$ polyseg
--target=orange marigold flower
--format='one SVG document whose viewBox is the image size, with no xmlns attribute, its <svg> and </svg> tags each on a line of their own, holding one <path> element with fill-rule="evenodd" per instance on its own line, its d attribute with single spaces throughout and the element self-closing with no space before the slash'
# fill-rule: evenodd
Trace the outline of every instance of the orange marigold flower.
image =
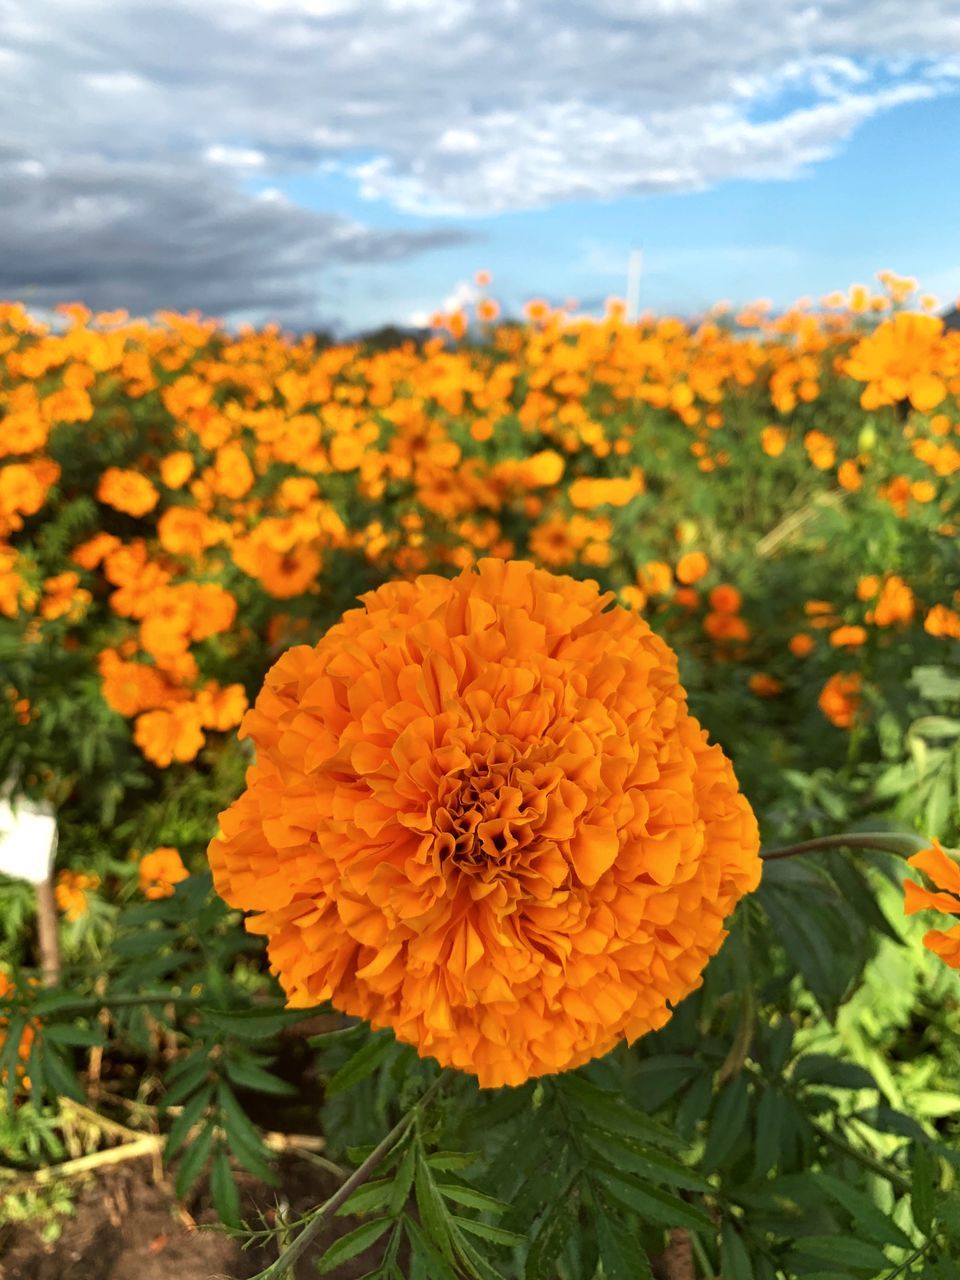
<svg viewBox="0 0 960 1280">
<path fill-rule="evenodd" d="M 235 727 L 239 724 L 248 705 L 247 697 L 242 685 L 237 684 L 221 687 L 215 682 L 210 682 L 197 693 L 195 701 L 200 714 L 202 724 L 204 728 L 217 731 L 226 731 Z"/>
<path fill-rule="evenodd" d="M 788 433 L 785 429 L 770 425 L 763 428 L 760 437 L 761 447 L 765 454 L 774 458 L 780 456 L 785 450 L 788 440 Z"/>
<path fill-rule="evenodd" d="M 86 915 L 89 908 L 87 897 L 88 892 L 98 889 L 101 879 L 96 875 L 91 875 L 62 870 L 58 875 L 54 893 L 56 904 L 69 922 L 74 922 Z"/>
<path fill-rule="evenodd" d="M 759 882 L 758 830 L 728 761 L 689 713 L 673 653 L 639 616 L 610 604 L 594 583 L 553 575 L 524 562 L 484 559 L 452 581 L 431 575 L 389 583 L 364 597 L 315 647 L 295 647 L 277 661 L 241 730 L 257 747 L 246 790 L 226 812 L 208 854 L 218 890 L 233 906 L 258 912 L 248 927 L 267 936 L 271 961 L 292 1006 L 335 1005 L 494 1088 L 574 1067 L 666 1023 L 672 1006 L 700 983 L 702 969 L 724 940 L 724 917 Z"/>
<path fill-rule="evenodd" d="M 705 576 L 709 569 L 709 559 L 703 552 L 690 552 L 683 555 L 678 562 L 676 568 L 676 576 L 678 581 L 685 585 L 691 585 Z"/>
<path fill-rule="evenodd" d="M 765 673 L 755 673 L 748 678 L 748 686 L 752 692 L 761 697 L 773 697 L 782 692 L 784 686 L 782 681 Z"/>
<path fill-rule="evenodd" d="M 82 568 L 91 571 L 100 565 L 104 558 L 121 546 L 120 539 L 109 533 L 101 532 L 76 547 L 71 554 L 71 560 Z"/>
<path fill-rule="evenodd" d="M 742 605 L 742 595 L 736 587 L 729 584 L 721 584 L 710 591 L 708 598 L 711 609 L 715 612 L 720 613 L 735 614 L 739 612 Z"/>
<path fill-rule="evenodd" d="M 148 711 L 138 716 L 135 722 L 134 739 L 146 758 L 161 768 L 167 767 L 175 760 L 182 763 L 194 760 L 204 743 L 200 711 L 193 703 L 179 703 L 168 708 Z"/>
<path fill-rule="evenodd" d="M 924 622 L 924 631 L 933 636 L 960 639 L 960 613 L 941 603 L 932 607 L 926 615 Z"/>
<path fill-rule="evenodd" d="M 857 673 L 836 673 L 827 680 L 818 699 L 818 705 L 825 716 L 837 727 L 848 728 L 853 724 L 860 705 L 861 676 Z"/>
<path fill-rule="evenodd" d="M 865 643 L 868 634 L 864 627 L 857 625 L 843 625 L 832 631 L 829 636 L 829 643 L 834 647 L 858 647 Z"/>
<path fill-rule="evenodd" d="M 173 847 L 161 846 L 140 858 L 138 877 L 141 891 L 148 899 L 154 900 L 173 895 L 174 886 L 188 877 L 189 873 L 183 863 L 178 850 Z"/>
<path fill-rule="evenodd" d="M 0 970 L 0 1050 L 6 1038 L 5 1032 L 10 1020 L 10 1015 L 27 1011 L 17 1000 L 18 991 L 15 984 L 6 973 Z M 29 1059 L 35 1034 L 34 1025 L 28 1022 L 22 1031 L 17 1053 L 19 1061 L 15 1074 L 19 1076 L 27 1089 L 31 1084 L 24 1073 L 24 1066 Z M 6 1085 L 7 1081 L 6 1071 L 0 1073 L 0 1085 Z"/>
<path fill-rule="evenodd" d="M 141 516 L 152 510 L 158 502 L 159 494 L 152 482 L 145 476 L 136 471 L 110 467 L 101 475 L 96 492 L 97 499 L 117 510 L 135 517 Z"/>
<path fill-rule="evenodd" d="M 862 476 L 855 461 L 849 459 L 842 462 L 838 468 L 837 475 L 839 483 L 843 489 L 852 492 L 859 490 L 862 486 L 863 481 Z"/>
<path fill-rule="evenodd" d="M 668 593 L 673 583 L 673 572 L 670 565 L 663 561 L 649 561 L 637 571 L 637 584 L 650 595 L 664 595 Z"/>
<path fill-rule="evenodd" d="M 924 909 L 934 909 L 960 917 L 960 865 L 945 852 L 937 839 L 933 837 L 930 848 L 917 853 L 907 860 L 907 865 L 920 871 L 932 882 L 938 892 L 933 892 L 906 878 L 903 883 L 905 893 L 904 910 L 907 916 Z M 960 969 L 960 924 L 956 924 L 947 931 L 931 930 L 924 935 L 923 945 L 946 963 L 950 968 Z"/>
<path fill-rule="evenodd" d="M 860 601 L 866 601 L 875 597 L 880 590 L 881 584 L 881 580 L 876 574 L 859 577 L 857 585 L 857 596 Z"/>
<path fill-rule="evenodd" d="M 915 598 L 909 585 L 897 575 L 891 575 L 884 583 L 876 604 L 868 620 L 880 627 L 890 626 L 897 622 L 909 623 L 913 618 L 915 611 Z"/>
<path fill-rule="evenodd" d="M 494 299 L 483 299 L 476 304 L 476 313 L 479 320 L 486 322 L 491 322 L 497 319 L 500 313 L 500 306 Z"/>
<path fill-rule="evenodd" d="M 160 461 L 160 475 L 163 483 L 167 488 L 178 489 L 188 480 L 193 473 L 195 464 L 192 455 L 185 451 L 179 451 L 167 455 Z"/>
<path fill-rule="evenodd" d="M 813 637 L 805 633 L 797 633 L 789 639 L 788 646 L 791 652 L 798 657 L 805 657 L 815 648 L 815 641 Z"/>
</svg>

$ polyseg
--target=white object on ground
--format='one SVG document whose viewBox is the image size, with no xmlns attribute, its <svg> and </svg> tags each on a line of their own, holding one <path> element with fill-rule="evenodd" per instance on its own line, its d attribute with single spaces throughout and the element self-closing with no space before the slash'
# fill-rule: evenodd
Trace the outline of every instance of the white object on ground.
<svg viewBox="0 0 960 1280">
<path fill-rule="evenodd" d="M 51 878 L 57 841 L 57 822 L 52 806 L 20 798 L 13 804 L 8 800 L 0 800 L 0 873 L 30 882 L 37 885 Z"/>
</svg>

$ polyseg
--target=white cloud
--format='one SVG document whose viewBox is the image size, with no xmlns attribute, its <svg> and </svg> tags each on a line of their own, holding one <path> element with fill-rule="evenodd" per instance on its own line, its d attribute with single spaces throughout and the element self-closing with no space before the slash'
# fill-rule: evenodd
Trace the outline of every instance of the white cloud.
<svg viewBox="0 0 960 1280">
<path fill-rule="evenodd" d="M 231 184 L 237 201 L 252 175 L 280 190 L 289 175 L 335 171 L 352 179 L 363 195 L 419 216 L 461 217 L 537 208 L 556 202 L 703 189 L 733 179 L 790 179 L 837 152 L 865 121 L 898 105 L 960 88 L 960 5 L 951 0 L 777 0 L 591 0 L 343 0 L 6 0 L 0 0 L 3 75 L 0 79 L 0 165 L 30 164 L 35 182 L 63 195 L 61 177 L 87 169 L 113 198 L 124 175 L 148 171 L 175 186 L 161 202 L 169 210 L 185 173 L 194 181 Z M 75 256 L 67 233 L 58 241 L 48 223 L 47 261 L 69 265 Z M 7 221 L 0 230 L 0 261 L 10 258 L 14 237 Z M 248 193 L 242 198 L 262 212 L 271 203 Z M 162 240 L 170 229 L 141 213 Z"/>
</svg>

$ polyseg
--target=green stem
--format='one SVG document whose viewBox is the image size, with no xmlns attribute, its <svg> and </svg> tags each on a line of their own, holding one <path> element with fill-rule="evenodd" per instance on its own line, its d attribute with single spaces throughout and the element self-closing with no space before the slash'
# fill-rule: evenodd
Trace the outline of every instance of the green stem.
<svg viewBox="0 0 960 1280">
<path fill-rule="evenodd" d="M 904 833 L 880 832 L 858 832 L 818 837 L 770 850 L 762 851 L 760 856 L 765 861 L 772 861 L 816 851 L 843 848 L 862 848 L 889 852 L 908 856 L 930 847 L 930 841 L 922 837 Z"/>
<path fill-rule="evenodd" d="M 845 1138 L 818 1124 L 812 1125 L 823 1139 L 850 1158 L 882 1177 L 901 1192 L 910 1192 L 912 1183 L 906 1178 L 892 1169 L 889 1164 L 885 1163 L 853 1145 Z"/>
<path fill-rule="evenodd" d="M 421 1109 L 434 1097 L 447 1077 L 442 1073 L 425 1092 L 419 1100 L 398 1122 L 356 1170 L 331 1197 L 316 1210 L 307 1225 L 289 1247 L 285 1248 L 276 1261 L 253 1280 L 280 1280 L 287 1275 L 293 1275 L 294 1266 L 320 1233 L 328 1220 L 359 1186 L 363 1185 L 405 1135 L 415 1121 Z"/>
<path fill-rule="evenodd" d="M 931 1238 L 925 1241 L 919 1246 L 902 1262 L 891 1271 L 886 1273 L 880 1280 L 896 1280 L 896 1278 L 906 1273 L 906 1271 L 928 1251 L 935 1241 Z"/>
</svg>

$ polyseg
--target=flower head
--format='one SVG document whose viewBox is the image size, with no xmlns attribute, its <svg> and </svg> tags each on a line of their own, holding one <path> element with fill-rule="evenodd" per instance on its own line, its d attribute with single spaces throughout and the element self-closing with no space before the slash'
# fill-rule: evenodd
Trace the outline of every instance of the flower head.
<svg viewBox="0 0 960 1280">
<path fill-rule="evenodd" d="M 939 891 L 933 892 L 908 879 L 903 882 L 905 893 L 904 912 L 908 915 L 930 908 L 960 917 L 960 867 L 943 849 L 939 841 L 934 837 L 929 848 L 918 853 L 907 859 L 907 865 L 921 871 Z M 960 969 L 960 922 L 947 930 L 930 930 L 924 936 L 923 945 L 939 957 L 950 967 Z"/>
<path fill-rule="evenodd" d="M 673 1005 L 700 984 L 703 968 L 722 943 L 726 914 L 759 881 L 758 828 L 729 763 L 688 712 L 674 654 L 643 620 L 598 592 L 596 584 L 554 575 L 526 563 L 484 559 L 452 581 L 429 575 L 369 592 L 315 647 L 294 647 L 275 664 L 241 730 L 257 747 L 246 790 L 226 812 L 208 854 L 218 890 L 232 905 L 257 912 L 248 927 L 267 936 L 272 964 L 294 1007 L 330 1001 L 446 1064 L 474 1073 L 484 1087 L 507 1084 L 576 1066 L 667 1022 Z"/>
<path fill-rule="evenodd" d="M 141 857 L 138 876 L 140 888 L 146 898 L 153 900 L 172 895 L 176 884 L 187 878 L 189 873 L 183 863 L 178 850 L 172 847 L 162 846 Z"/>
</svg>

